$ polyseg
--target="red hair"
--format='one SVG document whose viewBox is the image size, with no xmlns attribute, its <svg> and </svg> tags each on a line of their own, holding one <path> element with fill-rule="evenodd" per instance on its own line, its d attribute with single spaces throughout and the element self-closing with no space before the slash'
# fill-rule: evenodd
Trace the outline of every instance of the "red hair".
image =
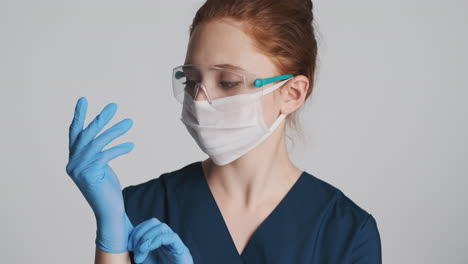
<svg viewBox="0 0 468 264">
<path fill-rule="evenodd" d="M 310 96 L 314 86 L 317 57 L 317 42 L 315 36 L 315 31 L 313 25 L 313 6 L 311 0 L 207 0 L 199 9 L 196 14 L 190 27 L 190 37 L 197 25 L 217 19 L 227 18 L 242 22 L 244 32 L 252 38 L 258 50 L 270 57 L 280 74 L 305 75 L 309 80 L 309 90 L 308 88 L 305 100 Z M 292 123 L 297 128 L 295 114 Z"/>
</svg>

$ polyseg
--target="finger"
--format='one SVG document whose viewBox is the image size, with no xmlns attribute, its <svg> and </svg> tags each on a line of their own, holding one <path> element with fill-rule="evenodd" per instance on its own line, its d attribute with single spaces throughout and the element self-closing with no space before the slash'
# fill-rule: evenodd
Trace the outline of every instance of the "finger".
<svg viewBox="0 0 468 264">
<path fill-rule="evenodd" d="M 87 106 L 87 100 L 85 97 L 81 97 L 77 102 L 75 107 L 73 120 L 72 121 L 69 127 L 69 149 L 70 151 L 75 142 L 77 137 L 82 130 L 84 125 L 84 122 L 86 118 Z"/>
<path fill-rule="evenodd" d="M 112 119 L 116 112 L 117 108 L 117 103 L 111 103 L 106 105 L 102 111 L 95 118 L 78 136 L 76 145 L 75 149 L 78 150 L 87 144 L 96 137 L 96 136 L 107 123 Z"/>
<path fill-rule="evenodd" d="M 135 253 L 134 255 L 134 259 L 135 263 L 143 263 L 149 253 L 149 251 L 144 251 L 146 252 L 139 253 Z"/>
<path fill-rule="evenodd" d="M 133 124 L 133 120 L 131 119 L 124 119 L 111 127 L 101 134 L 95 139 L 93 143 L 94 147 L 93 146 L 95 153 L 96 153 L 100 152 L 103 148 L 111 142 L 111 141 L 127 132 L 132 126 Z"/>
<path fill-rule="evenodd" d="M 141 250 L 139 251 L 142 252 L 147 251 L 150 246 L 150 245 L 155 238 L 165 233 L 173 233 L 172 229 L 166 224 L 164 223 L 159 223 L 154 226 L 144 234 L 143 235 L 136 246 L 137 250 Z"/>
<path fill-rule="evenodd" d="M 180 238 L 176 233 L 171 231 L 172 232 L 164 232 L 159 234 L 150 242 L 146 248 L 144 246 L 142 250 L 149 251 L 159 248 L 162 246 L 167 246 L 169 250 L 172 255 L 180 255 L 184 252 L 185 248 L 185 246 Z"/>
<path fill-rule="evenodd" d="M 174 233 L 167 224 L 160 222 L 156 217 L 150 220 L 154 220 L 153 226 L 143 234 L 138 243 L 135 247 L 134 252 L 134 258 L 136 263 L 142 263 L 146 258 L 150 251 L 158 247 L 151 248 L 150 243 L 154 238 L 166 233 Z"/>
<path fill-rule="evenodd" d="M 127 153 L 134 149 L 134 143 L 132 142 L 126 142 L 124 143 L 123 143 L 108 149 L 98 154 L 98 157 L 99 163 L 103 165 L 108 163 L 111 160 L 119 156 Z"/>
<path fill-rule="evenodd" d="M 134 259 L 135 263 L 143 263 L 147 257 L 147 256 L 149 253 L 149 251 L 144 251 L 146 252 L 139 253 L 135 253 L 134 255 Z"/>
<path fill-rule="evenodd" d="M 153 220 L 157 218 L 151 218 L 137 225 L 131 232 L 129 238 L 129 246 L 130 250 L 135 250 L 136 246 L 141 237 L 157 223 Z"/>
</svg>

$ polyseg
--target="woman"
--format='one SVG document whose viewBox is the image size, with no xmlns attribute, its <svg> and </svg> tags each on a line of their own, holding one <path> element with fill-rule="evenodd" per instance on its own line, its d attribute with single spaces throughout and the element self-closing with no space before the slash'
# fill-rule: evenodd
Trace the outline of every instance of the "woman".
<svg viewBox="0 0 468 264">
<path fill-rule="evenodd" d="M 116 103 L 111 103 L 83 130 L 87 101 L 81 97 L 75 109 L 75 117 L 70 126 L 70 160 L 67 166 L 67 171 L 92 207 L 97 220 L 96 249 L 96 263 L 263 263 L 381 263 L 381 243 L 375 219 L 335 187 L 296 167 L 289 158 L 285 138 L 286 122 L 293 122 L 294 114 L 311 94 L 316 66 L 317 46 L 313 26 L 312 3 L 308 0 L 285 1 L 271 0 L 208 0 L 197 12 L 190 30 L 190 37 L 184 65 L 173 68 L 173 94 L 181 104 L 181 120 L 198 145 L 210 157 L 203 161 L 197 161 L 148 181 L 121 189 L 117 176 L 106 163 L 112 159 L 133 150 L 133 143 L 124 143 L 104 151 L 103 147 L 130 129 L 133 120 L 125 119 L 94 138 L 111 119 L 116 112 Z"/>
</svg>

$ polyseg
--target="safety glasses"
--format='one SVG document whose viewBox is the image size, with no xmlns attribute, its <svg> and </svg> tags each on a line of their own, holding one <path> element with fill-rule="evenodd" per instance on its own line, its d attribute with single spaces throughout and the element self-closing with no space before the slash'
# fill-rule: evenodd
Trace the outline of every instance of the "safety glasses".
<svg viewBox="0 0 468 264">
<path fill-rule="evenodd" d="M 174 68 L 172 74 L 172 82 L 173 94 L 179 103 L 183 103 L 185 94 L 189 95 L 195 100 L 207 100 L 211 104 L 213 100 L 238 95 L 262 91 L 263 87 L 270 83 L 287 79 L 294 76 L 289 74 L 265 78 L 259 78 L 254 74 L 243 71 L 217 66 L 197 64 L 186 64 Z"/>
</svg>

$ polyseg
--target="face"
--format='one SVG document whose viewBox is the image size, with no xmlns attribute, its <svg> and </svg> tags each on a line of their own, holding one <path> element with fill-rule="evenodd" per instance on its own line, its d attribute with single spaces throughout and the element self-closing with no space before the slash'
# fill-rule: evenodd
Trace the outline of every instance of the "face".
<svg viewBox="0 0 468 264">
<path fill-rule="evenodd" d="M 242 31 L 242 26 L 239 22 L 226 19 L 213 21 L 203 24 L 199 24 L 194 30 L 189 42 L 186 56 L 184 64 L 203 64 L 207 65 L 226 64 L 231 64 L 242 68 L 246 71 L 254 74 L 260 78 L 266 78 L 280 75 L 272 61 L 266 56 L 256 50 L 252 39 Z M 262 104 L 264 119 L 269 128 L 279 115 L 281 107 L 281 99 L 279 95 L 279 89 L 267 94 L 262 97 Z M 263 87 L 266 88 L 274 84 L 268 84 Z M 201 97 L 203 92 L 198 92 Z"/>
</svg>

